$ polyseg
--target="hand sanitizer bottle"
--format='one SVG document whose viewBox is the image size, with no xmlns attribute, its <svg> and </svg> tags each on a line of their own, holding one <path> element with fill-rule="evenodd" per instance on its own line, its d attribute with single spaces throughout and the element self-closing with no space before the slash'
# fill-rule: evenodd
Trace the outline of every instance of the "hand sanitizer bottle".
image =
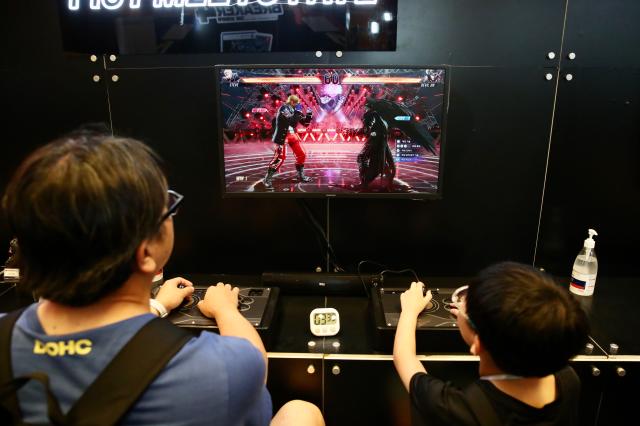
<svg viewBox="0 0 640 426">
<path fill-rule="evenodd" d="M 594 250 L 595 244 L 593 236 L 598 234 L 594 229 L 588 229 L 589 237 L 584 240 L 584 246 L 576 258 L 573 267 L 570 285 L 570 291 L 575 294 L 583 296 L 591 296 L 594 290 L 598 267 L 597 257 Z"/>
</svg>

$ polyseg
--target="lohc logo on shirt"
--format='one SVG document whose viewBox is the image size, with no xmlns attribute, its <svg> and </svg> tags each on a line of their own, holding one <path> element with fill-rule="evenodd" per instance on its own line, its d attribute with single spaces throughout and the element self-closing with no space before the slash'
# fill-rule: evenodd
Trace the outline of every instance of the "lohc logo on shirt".
<svg viewBox="0 0 640 426">
<path fill-rule="evenodd" d="M 47 342 L 45 343 L 36 339 L 34 343 L 33 353 L 37 355 L 46 355 L 54 357 L 56 356 L 75 355 L 79 355 L 83 356 L 89 354 L 92 349 L 92 343 L 89 339 L 85 339 L 62 341 Z"/>
</svg>

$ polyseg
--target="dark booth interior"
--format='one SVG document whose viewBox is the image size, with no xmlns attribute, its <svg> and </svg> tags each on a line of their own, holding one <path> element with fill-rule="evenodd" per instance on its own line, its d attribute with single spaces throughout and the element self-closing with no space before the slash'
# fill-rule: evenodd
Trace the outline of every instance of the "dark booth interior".
<svg viewBox="0 0 640 426">
<path fill-rule="evenodd" d="M 372 296 L 378 287 L 406 288 L 415 276 L 439 289 L 457 288 L 487 265 L 509 259 L 542 268 L 568 286 L 573 261 L 590 227 L 598 231 L 596 249 L 600 265 L 594 296 L 579 298 L 591 321 L 590 346 L 571 361 L 582 381 L 580 425 L 605 425 L 628 421 L 634 413 L 631 396 L 640 383 L 640 347 L 633 305 L 640 297 L 635 250 L 640 244 L 640 51 L 640 3 L 634 0 L 541 0 L 537 1 L 387 0 L 289 6 L 281 1 L 273 5 L 153 9 L 151 0 L 132 10 L 129 1 L 90 2 L 121 5 L 119 10 L 89 9 L 89 1 L 28 2 L 9 0 L 0 7 L 3 19 L 0 64 L 4 138 L 0 158 L 0 186 L 3 190 L 22 159 L 35 148 L 85 123 L 105 123 L 115 134 L 134 137 L 147 143 L 162 156 L 170 186 L 186 196 L 175 222 L 175 247 L 163 276 L 189 276 L 202 285 L 222 279 L 247 287 L 280 286 L 274 306 L 267 306 L 269 323 L 259 327 L 269 351 L 269 387 L 275 408 L 294 397 L 317 403 L 329 424 L 410 424 L 409 398 L 395 372 L 390 347 L 394 331 L 376 318 L 379 300 Z M 425 198 L 379 192 L 338 197 L 300 192 L 227 195 L 221 176 L 223 143 L 217 66 L 229 64 L 241 68 L 391 69 L 446 68 L 448 86 L 439 142 L 439 195 Z M 463 384 L 476 379 L 477 363 L 454 330 L 425 332 L 418 340 L 418 351 L 429 371 Z M 334 307 L 341 313 L 341 332 L 334 337 L 318 338 L 305 325 L 310 311 L 318 307 Z M 26 303 L 13 282 L 4 281 L 0 290 L 2 312 Z M 4 219 L 0 223 L 0 247 L 8 247 L 12 236 Z M 314 287 L 314 273 L 329 283 L 325 290 Z M 345 286 L 331 284 L 346 275 Z M 293 152 L 284 163 L 293 168 Z"/>
</svg>

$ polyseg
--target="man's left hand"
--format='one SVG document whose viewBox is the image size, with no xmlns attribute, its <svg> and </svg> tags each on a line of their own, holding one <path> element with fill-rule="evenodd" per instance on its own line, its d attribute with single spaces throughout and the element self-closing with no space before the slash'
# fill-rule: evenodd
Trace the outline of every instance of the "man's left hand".
<svg viewBox="0 0 640 426">
<path fill-rule="evenodd" d="M 164 282 L 159 291 L 155 299 L 159 301 L 168 311 L 170 311 L 179 306 L 182 302 L 193 294 L 194 290 L 193 283 L 181 277 L 175 277 L 177 278 L 170 279 Z"/>
</svg>

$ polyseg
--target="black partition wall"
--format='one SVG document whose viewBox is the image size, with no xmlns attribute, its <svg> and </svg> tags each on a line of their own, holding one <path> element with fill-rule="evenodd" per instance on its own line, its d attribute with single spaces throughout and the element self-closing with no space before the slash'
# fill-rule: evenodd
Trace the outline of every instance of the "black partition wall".
<svg viewBox="0 0 640 426">
<path fill-rule="evenodd" d="M 258 273 L 271 270 L 312 270 L 327 267 L 327 256 L 319 227 L 329 238 L 338 266 L 354 272 L 359 261 L 367 259 L 396 268 L 412 267 L 424 275 L 469 275 L 491 262 L 508 259 L 537 264 L 566 276 L 589 226 L 598 229 L 602 273 L 614 274 L 632 264 L 631 253 L 640 236 L 634 220 L 638 215 L 638 101 L 638 7 L 634 1 L 598 2 L 594 0 L 492 1 L 408 0 L 398 1 L 396 50 L 374 51 L 323 51 L 319 58 L 311 38 L 305 52 L 118 55 L 97 51 L 94 63 L 88 53 L 64 52 L 59 18 L 59 3 L 11 1 L 0 9 L 7 24 L 2 30 L 0 68 L 4 109 L 2 120 L 5 141 L 0 158 L 0 189 L 4 187 L 22 157 L 32 149 L 84 122 L 106 121 L 116 133 L 136 137 L 152 145 L 164 159 L 171 186 L 186 196 L 184 207 L 176 219 L 176 244 L 168 272 Z M 223 63 L 258 64 L 449 65 L 451 78 L 442 200 L 423 201 L 376 199 L 222 199 L 219 179 L 214 65 Z M 11 236 L 4 221 L 0 228 L 0 247 L 6 247 Z M 566 56 L 573 50 L 576 56 L 572 61 Z"/>
<path fill-rule="evenodd" d="M 556 273 L 568 275 L 574 258 L 587 235 L 587 228 L 595 228 L 599 233 L 595 249 L 599 258 L 599 274 L 615 276 L 636 276 L 636 261 L 633 254 L 640 241 L 640 229 L 636 226 L 640 213 L 640 29 L 637 24 L 640 18 L 640 3 L 631 1 L 600 2 L 595 0 L 570 0 L 568 9 L 549 167 L 547 187 L 541 225 L 537 261 Z"/>
</svg>

